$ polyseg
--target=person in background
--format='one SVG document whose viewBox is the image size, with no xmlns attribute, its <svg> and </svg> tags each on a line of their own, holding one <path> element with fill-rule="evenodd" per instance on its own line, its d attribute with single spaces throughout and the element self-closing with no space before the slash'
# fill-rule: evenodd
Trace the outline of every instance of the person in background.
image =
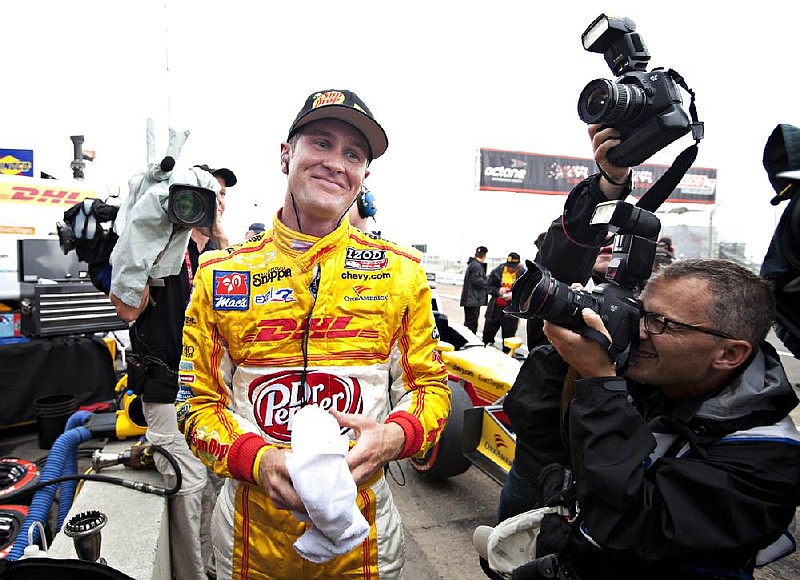
<svg viewBox="0 0 800 580">
<path fill-rule="evenodd" d="M 473 257 L 469 258 L 463 281 L 460 303 L 464 310 L 464 325 L 474 333 L 477 333 L 478 322 L 481 307 L 487 305 L 488 301 L 487 278 L 487 265 L 485 261 L 488 250 L 485 246 L 478 246 Z"/>
<path fill-rule="evenodd" d="M 179 274 L 151 280 L 145 288 L 145 298 L 138 307 L 128 305 L 118 297 L 126 291 L 121 278 L 113 278 L 110 297 L 120 318 L 131 323 L 129 331 L 134 372 L 128 375 L 128 387 L 140 396 L 147 425 L 146 436 L 149 443 L 165 448 L 177 461 L 182 473 L 182 488 L 169 501 L 169 538 L 174 577 L 178 580 L 194 580 L 214 575 L 213 553 L 204 529 L 208 528 L 211 509 L 203 509 L 204 491 L 207 503 L 215 496 L 214 481 L 209 479 L 206 467 L 193 455 L 178 428 L 174 404 L 178 393 L 179 364 L 181 355 L 184 314 L 192 289 L 192 281 L 198 267 L 199 257 L 203 252 L 228 246 L 228 238 L 222 225 L 227 189 L 237 184 L 236 175 L 228 168 L 212 169 L 205 165 L 193 166 L 201 179 L 208 179 L 217 192 L 215 221 L 211 227 L 192 228 Z M 156 465 L 168 488 L 175 484 L 175 474 L 170 464 L 161 455 L 156 455 Z M 117 243 L 118 248 L 126 247 L 125 237 L 133 233 L 133 228 L 127 227 Z M 127 266 L 123 256 L 115 257 L 112 268 L 122 270 Z"/>
<path fill-rule="evenodd" d="M 516 450 L 509 473 L 503 485 L 498 505 L 498 522 L 540 506 L 539 478 L 543 467 L 547 464 L 555 462 L 567 464 L 569 460 L 559 434 L 561 393 L 567 366 L 549 342 L 543 331 L 544 320 L 538 316 L 528 319 L 528 346 L 530 350 L 511 389 L 504 399 L 503 406 L 516 437 Z M 611 239 L 610 235 L 599 249 L 591 270 L 590 278 L 580 282 L 586 291 L 606 282 L 605 274 L 612 255 Z M 540 236 L 537 248 L 541 248 L 544 238 Z"/>
<path fill-rule="evenodd" d="M 446 370 L 436 351 L 438 335 L 431 305 L 431 290 L 418 252 L 366 234 L 345 219 L 370 171 L 370 163 L 386 151 L 389 140 L 365 103 L 350 90 L 317 91 L 307 98 L 280 148 L 280 169 L 288 177 L 283 202 L 267 232 L 226 251 L 212 253 L 199 268 L 184 327 L 181 392 L 177 404 L 179 423 L 193 451 L 226 480 L 214 512 L 213 537 L 219 578 L 401 578 L 404 562 L 403 526 L 383 471 L 388 462 L 402 458 L 425 455 L 437 442 L 451 410 Z M 336 431 L 346 435 L 338 487 L 332 488 L 317 470 L 297 473 L 293 438 L 317 439 L 296 428 L 294 419 L 310 405 L 332 414 Z M 330 499 L 352 485 L 355 501 L 343 507 L 365 519 L 363 535 L 328 537 L 305 516 L 333 506 Z M 319 499 L 307 507 L 300 494 L 300 485 Z M 347 523 L 334 516 L 327 524 Z"/>
<path fill-rule="evenodd" d="M 671 257 L 675 258 L 675 250 L 671 238 L 666 236 L 660 238 L 657 243 L 657 251 L 662 251 L 668 253 Z"/>
<path fill-rule="evenodd" d="M 250 225 L 245 235 L 245 240 L 248 240 L 257 235 L 265 231 L 265 227 L 264 223 L 259 222 L 255 222 Z"/>
<path fill-rule="evenodd" d="M 663 237 L 658 240 L 652 271 L 655 272 L 663 266 L 670 264 L 675 260 L 674 249 L 671 238 Z"/>
<path fill-rule="evenodd" d="M 501 329 L 502 340 L 515 336 L 520 319 L 504 314 L 503 309 L 511 303 L 511 289 L 516 279 L 525 273 L 525 267 L 520 264 L 520 255 L 514 251 L 507 256 L 507 261 L 494 269 L 488 277 L 487 288 L 491 297 L 486 312 L 483 333 L 483 344 L 488 345 L 494 345 L 497 330 Z M 503 344 L 503 352 L 509 352 L 508 348 Z"/>
</svg>

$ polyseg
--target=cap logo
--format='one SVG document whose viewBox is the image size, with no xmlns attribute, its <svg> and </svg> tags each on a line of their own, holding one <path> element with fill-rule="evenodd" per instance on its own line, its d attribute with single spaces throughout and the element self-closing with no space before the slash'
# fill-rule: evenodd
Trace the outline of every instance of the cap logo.
<svg viewBox="0 0 800 580">
<path fill-rule="evenodd" d="M 324 93 L 317 93 L 314 98 L 312 109 L 330 105 L 339 105 L 345 102 L 345 96 L 342 92 L 336 91 L 332 91 Z"/>
</svg>

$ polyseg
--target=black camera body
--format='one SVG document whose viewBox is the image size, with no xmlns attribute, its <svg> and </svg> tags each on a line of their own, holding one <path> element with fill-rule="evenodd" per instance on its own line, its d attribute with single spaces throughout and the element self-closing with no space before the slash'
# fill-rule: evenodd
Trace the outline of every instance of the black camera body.
<svg viewBox="0 0 800 580">
<path fill-rule="evenodd" d="M 504 313 L 526 319 L 537 317 L 578 332 L 587 328 L 581 313 L 583 308 L 590 308 L 600 316 L 612 339 L 608 349 L 615 362 L 619 362 L 621 355 L 638 341 L 639 323 L 641 308 L 637 295 L 651 274 L 656 251 L 656 241 L 661 225 L 655 214 L 621 201 L 599 203 L 590 222 L 594 225 L 603 227 L 608 231 L 617 233 L 612 248 L 612 256 L 606 274 L 606 281 L 589 291 L 574 291 L 570 286 L 555 279 L 547 269 L 527 260 L 527 271 L 513 286 L 511 303 Z"/>
<path fill-rule="evenodd" d="M 600 124 L 618 129 L 621 134 L 621 143 L 609 150 L 607 157 L 615 166 L 626 167 L 639 165 L 658 151 L 685 135 L 692 129 L 691 121 L 683 108 L 679 85 L 666 69 L 661 68 L 645 71 L 650 55 L 639 34 L 635 32 L 635 24 L 628 18 L 613 18 L 601 14 L 581 36 L 586 51 L 603 53 L 612 72 L 619 77 L 616 82 L 605 79 L 596 79 L 587 84 L 580 94 L 578 105 L 579 118 L 588 124 Z"/>
<path fill-rule="evenodd" d="M 209 227 L 213 225 L 216 214 L 216 194 L 213 190 L 201 187 L 181 184 L 170 184 L 167 206 L 167 215 L 170 222 L 178 225 L 190 227 Z"/>
</svg>

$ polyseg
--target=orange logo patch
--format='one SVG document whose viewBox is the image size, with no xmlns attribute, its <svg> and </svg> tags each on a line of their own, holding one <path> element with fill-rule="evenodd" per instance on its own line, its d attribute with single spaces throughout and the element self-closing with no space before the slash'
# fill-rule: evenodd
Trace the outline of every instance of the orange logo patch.
<svg viewBox="0 0 800 580">
<path fill-rule="evenodd" d="M 345 100 L 344 94 L 338 91 L 330 91 L 332 92 L 320 93 L 316 93 L 312 107 L 314 109 L 324 106 L 342 104 Z"/>
</svg>

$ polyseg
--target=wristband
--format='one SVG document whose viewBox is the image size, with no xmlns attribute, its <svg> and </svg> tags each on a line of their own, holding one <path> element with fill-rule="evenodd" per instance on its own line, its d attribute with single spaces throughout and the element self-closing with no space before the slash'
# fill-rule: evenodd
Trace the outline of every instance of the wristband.
<svg viewBox="0 0 800 580">
<path fill-rule="evenodd" d="M 597 164 L 598 170 L 600 175 L 604 178 L 611 184 L 615 186 L 622 187 L 631 187 L 632 183 L 632 170 L 629 169 L 626 179 L 622 182 L 618 182 L 612 179 L 604 170 L 599 164 Z"/>
</svg>

